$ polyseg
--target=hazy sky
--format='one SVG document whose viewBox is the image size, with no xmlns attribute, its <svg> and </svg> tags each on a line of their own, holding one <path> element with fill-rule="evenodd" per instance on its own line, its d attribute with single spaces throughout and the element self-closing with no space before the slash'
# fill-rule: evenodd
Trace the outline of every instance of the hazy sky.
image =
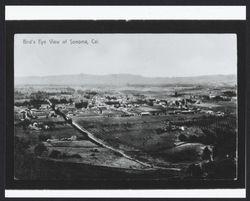
<svg viewBox="0 0 250 201">
<path fill-rule="evenodd" d="M 14 45 L 14 62 L 15 76 L 38 76 L 51 75 L 74 74 L 114 74 L 123 73 L 136 74 L 150 77 L 159 76 L 190 76 L 214 74 L 236 74 L 237 70 L 237 43 L 235 34 L 16 34 Z M 70 40 L 86 41 L 89 43 L 71 44 Z M 49 44 L 51 39 L 58 40 L 61 44 Z M 46 44 L 42 44 L 41 41 L 46 41 Z M 29 45 L 28 41 L 33 43 Z"/>
</svg>

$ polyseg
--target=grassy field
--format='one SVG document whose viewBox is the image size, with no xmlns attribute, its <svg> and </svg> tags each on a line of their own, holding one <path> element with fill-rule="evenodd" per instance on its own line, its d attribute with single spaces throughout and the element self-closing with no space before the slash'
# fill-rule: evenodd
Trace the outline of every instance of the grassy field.
<svg viewBox="0 0 250 201">
<path fill-rule="evenodd" d="M 182 134 L 188 137 L 196 136 L 196 142 L 202 141 L 206 142 L 207 138 L 209 138 L 210 133 L 218 137 L 221 133 L 216 133 L 218 129 L 234 131 L 236 127 L 236 120 L 234 116 L 217 117 L 201 114 L 180 114 L 176 115 L 154 116 L 112 117 L 97 116 L 81 117 L 74 117 L 74 119 L 77 123 L 100 139 L 104 141 L 109 145 L 122 150 L 128 153 L 136 150 L 139 157 L 143 152 L 155 158 L 161 158 L 161 160 L 174 162 L 193 161 L 197 161 L 201 160 L 200 158 L 201 150 L 206 146 L 201 143 L 194 144 L 188 143 L 184 146 L 176 146 L 180 142 L 179 137 Z M 185 130 L 165 131 L 159 133 L 158 129 L 165 128 L 168 121 L 170 121 L 179 126 L 185 126 Z"/>
<path fill-rule="evenodd" d="M 169 119 L 173 120 L 177 120 L 181 117 L 173 116 L 148 116 L 142 117 L 138 116 L 134 117 L 107 117 L 98 116 L 94 117 L 82 118 L 76 117 L 75 120 L 77 123 L 100 139 L 104 141 L 109 145 L 113 147 L 121 149 L 127 153 L 136 152 L 137 156 L 143 156 L 143 159 L 145 159 L 144 153 L 153 157 L 157 157 L 156 153 L 162 153 L 166 150 L 170 149 L 174 149 L 178 141 L 178 136 L 187 131 L 171 131 L 158 133 L 157 129 L 166 127 L 166 123 Z M 164 161 L 168 161 L 165 157 Z M 193 131 L 189 129 L 191 132 Z"/>
</svg>

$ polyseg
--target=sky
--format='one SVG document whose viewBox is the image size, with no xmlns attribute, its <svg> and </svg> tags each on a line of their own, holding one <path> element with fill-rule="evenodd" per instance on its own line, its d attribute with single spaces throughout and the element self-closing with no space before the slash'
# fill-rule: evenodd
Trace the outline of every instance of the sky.
<svg viewBox="0 0 250 201">
<path fill-rule="evenodd" d="M 237 74 L 237 43 L 236 34 L 15 34 L 14 45 L 14 71 L 16 77 L 31 76 L 65 75 L 70 74 L 93 74 L 97 75 L 110 74 L 134 74 L 149 77 L 176 77 L 193 76 L 217 74 Z M 58 44 L 50 43 L 52 39 L 60 42 Z"/>
</svg>

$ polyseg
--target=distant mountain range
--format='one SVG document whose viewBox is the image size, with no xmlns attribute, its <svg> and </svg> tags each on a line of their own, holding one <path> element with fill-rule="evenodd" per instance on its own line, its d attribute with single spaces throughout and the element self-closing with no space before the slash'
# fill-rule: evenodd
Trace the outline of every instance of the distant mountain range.
<svg viewBox="0 0 250 201">
<path fill-rule="evenodd" d="M 79 74 L 74 75 L 66 75 L 44 76 L 39 76 L 19 77 L 15 77 L 15 85 L 116 85 L 120 86 L 127 85 L 157 85 L 180 84 L 201 84 L 222 85 L 233 85 L 237 84 L 237 75 L 210 75 L 187 77 L 144 77 L 139 75 L 125 74 L 117 74 L 101 75 Z"/>
</svg>

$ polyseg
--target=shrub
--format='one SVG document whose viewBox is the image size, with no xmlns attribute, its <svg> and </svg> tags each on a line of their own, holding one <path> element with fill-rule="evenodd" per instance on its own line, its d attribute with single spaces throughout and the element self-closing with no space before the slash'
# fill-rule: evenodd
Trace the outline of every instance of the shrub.
<svg viewBox="0 0 250 201">
<path fill-rule="evenodd" d="M 234 179 L 236 176 L 236 162 L 232 159 L 227 159 L 219 161 L 214 161 L 207 163 L 204 169 L 208 174 L 208 178 L 217 179 Z"/>
<path fill-rule="evenodd" d="M 47 151 L 47 147 L 42 143 L 39 143 L 34 149 L 34 153 L 39 156 L 41 156 L 41 154 L 45 151 Z"/>
<path fill-rule="evenodd" d="M 180 141 L 187 141 L 187 136 L 183 134 L 180 134 L 178 138 L 179 138 Z"/>
<path fill-rule="evenodd" d="M 52 150 L 52 151 L 49 156 L 49 157 L 54 158 L 59 158 L 61 156 L 61 152 L 57 150 Z"/>
<path fill-rule="evenodd" d="M 70 158 L 83 158 L 78 154 L 74 154 L 70 156 L 72 157 Z"/>
<path fill-rule="evenodd" d="M 198 137 L 195 135 L 190 135 L 188 139 L 189 142 L 198 142 Z"/>
<path fill-rule="evenodd" d="M 88 101 L 82 101 L 82 99 L 80 103 L 75 103 L 75 107 L 78 109 L 83 108 L 87 108 L 88 104 Z"/>
<path fill-rule="evenodd" d="M 51 134 L 39 134 L 38 138 L 39 138 L 40 141 L 47 141 L 47 139 L 51 139 Z"/>
<path fill-rule="evenodd" d="M 158 134 L 164 133 L 164 129 L 160 128 L 157 128 L 156 131 L 157 135 Z"/>
<path fill-rule="evenodd" d="M 15 152 L 22 153 L 24 153 L 27 148 L 29 148 L 29 147 L 31 143 L 29 139 L 24 138 L 20 138 L 16 136 L 15 137 L 14 142 L 15 148 Z"/>
</svg>

